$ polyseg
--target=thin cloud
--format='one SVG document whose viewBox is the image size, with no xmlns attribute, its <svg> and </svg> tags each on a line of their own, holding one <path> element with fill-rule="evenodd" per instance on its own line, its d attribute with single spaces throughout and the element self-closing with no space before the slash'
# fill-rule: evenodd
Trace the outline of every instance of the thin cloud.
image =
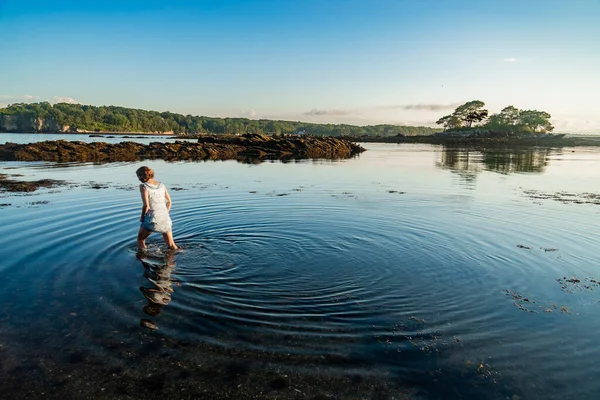
<svg viewBox="0 0 600 400">
<path fill-rule="evenodd" d="M 407 110 L 430 111 L 439 111 L 451 109 L 455 109 L 459 104 L 410 104 L 408 105 L 404 105 L 401 109 Z"/>
<path fill-rule="evenodd" d="M 439 111 L 451 109 L 455 109 L 460 104 L 456 103 L 448 104 L 435 104 L 419 103 L 417 104 L 395 105 L 381 106 L 377 109 L 390 110 L 396 110 L 401 109 L 399 110 L 426 111 Z"/>
<path fill-rule="evenodd" d="M 244 118 L 252 119 L 256 119 L 257 115 L 257 113 L 254 109 L 250 109 L 248 110 L 243 110 L 236 113 L 234 114 L 237 116 Z"/>
<path fill-rule="evenodd" d="M 512 63 L 517 62 L 517 59 L 515 58 L 506 58 L 502 61 Z"/>
<path fill-rule="evenodd" d="M 81 104 L 80 102 L 76 100 L 71 97 L 67 96 L 54 96 L 54 103 L 62 103 L 77 104 Z"/>
<path fill-rule="evenodd" d="M 555 127 L 554 132 L 561 133 L 571 133 L 594 134 L 600 134 L 600 117 L 593 115 L 559 115 L 557 119 L 551 119 L 551 121 Z"/>
<path fill-rule="evenodd" d="M 0 99 L 5 99 L 10 101 L 8 102 L 17 102 L 26 101 L 39 100 L 40 98 L 41 97 L 37 96 L 25 94 L 26 95 L 16 95 L 18 96 L 10 95 L 0 95 Z"/>
<path fill-rule="evenodd" d="M 54 96 L 52 100 L 42 99 L 40 96 L 27 94 L 23 95 L 12 95 L 0 94 L 0 99 L 2 99 L 4 104 L 25 103 L 29 103 L 43 101 L 47 101 L 53 104 L 60 103 L 81 104 L 80 102 L 68 96 Z"/>
<path fill-rule="evenodd" d="M 330 110 L 324 110 L 312 109 L 312 110 L 302 113 L 302 115 L 319 116 L 339 116 L 350 115 L 350 112 L 345 110 L 332 109 Z"/>
</svg>

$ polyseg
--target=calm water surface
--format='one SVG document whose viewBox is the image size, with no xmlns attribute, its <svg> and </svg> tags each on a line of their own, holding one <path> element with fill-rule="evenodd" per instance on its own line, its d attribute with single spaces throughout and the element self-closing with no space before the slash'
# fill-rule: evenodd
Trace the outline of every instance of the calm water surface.
<svg viewBox="0 0 600 400">
<path fill-rule="evenodd" d="M 597 337 L 600 326 L 600 255 L 598 251 L 600 199 L 596 199 L 600 152 L 590 148 L 486 153 L 444 149 L 438 146 L 368 143 L 360 158 L 342 161 L 312 161 L 250 165 L 234 162 L 146 162 L 169 189 L 174 202 L 172 213 L 175 239 L 184 251 L 167 255 L 159 235 L 149 237 L 150 251 L 136 257 L 135 240 L 141 203 L 134 172 L 143 163 L 71 164 L 0 162 L 0 173 L 23 175 L 17 179 L 49 178 L 69 181 L 68 185 L 29 194 L 0 193 L 0 272 L 4 278 L 0 295 L 0 335 L 5 352 L 33 362 L 39 342 L 59 366 L 67 356 L 65 348 L 76 348 L 118 363 L 118 357 L 105 340 L 125 341 L 134 351 L 140 344 L 129 339 L 139 330 L 190 343 L 205 343 L 222 348 L 312 357 L 337 355 L 349 365 L 363 362 L 395 379 L 423 387 L 424 397 L 501 398 L 514 395 L 529 399 L 591 399 L 600 397 L 600 348 Z M 20 135 L 1 135 L 0 143 L 19 140 Z M 150 289 L 160 304 L 151 303 L 142 294 Z M 154 332 L 140 326 L 143 319 L 159 328 Z"/>
</svg>

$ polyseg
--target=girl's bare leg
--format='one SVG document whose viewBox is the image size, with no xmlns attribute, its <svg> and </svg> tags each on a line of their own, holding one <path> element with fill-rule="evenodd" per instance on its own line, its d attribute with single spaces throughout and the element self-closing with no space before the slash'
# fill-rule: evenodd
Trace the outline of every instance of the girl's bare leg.
<svg viewBox="0 0 600 400">
<path fill-rule="evenodd" d="M 166 244 L 169 248 L 170 249 L 174 250 L 178 249 L 178 248 L 174 241 L 173 236 L 171 231 L 162 234 L 163 236 L 163 238 Z"/>
<path fill-rule="evenodd" d="M 145 241 L 149 236 L 151 233 L 151 231 L 149 231 L 142 227 L 140 227 L 137 237 L 138 249 L 141 250 L 146 249 L 147 247 L 145 243 Z"/>
</svg>

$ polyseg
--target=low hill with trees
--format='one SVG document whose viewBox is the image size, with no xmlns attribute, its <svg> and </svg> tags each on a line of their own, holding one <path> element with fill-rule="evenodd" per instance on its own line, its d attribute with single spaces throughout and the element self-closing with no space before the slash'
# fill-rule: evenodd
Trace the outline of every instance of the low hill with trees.
<svg viewBox="0 0 600 400">
<path fill-rule="evenodd" d="M 183 135 L 210 134 L 261 134 L 270 135 L 293 134 L 307 134 L 317 136 L 345 136 L 356 137 L 363 136 L 390 137 L 400 135 L 429 135 L 441 129 L 425 127 L 386 125 L 359 126 L 343 124 L 316 124 L 297 121 L 255 120 L 244 118 L 218 118 L 177 114 L 178 113 L 150 111 L 114 106 L 96 106 L 64 103 L 52 104 L 43 101 L 42 103 L 16 103 L 0 109 L 0 132 L 74 133 L 86 132 L 91 133 L 153 133 Z"/>
</svg>

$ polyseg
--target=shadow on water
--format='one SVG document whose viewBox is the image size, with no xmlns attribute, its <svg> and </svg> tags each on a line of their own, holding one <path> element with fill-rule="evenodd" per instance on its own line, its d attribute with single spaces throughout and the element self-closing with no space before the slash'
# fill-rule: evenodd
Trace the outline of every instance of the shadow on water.
<svg viewBox="0 0 600 400">
<path fill-rule="evenodd" d="M 178 281 L 171 276 L 172 272 L 176 265 L 175 252 L 159 253 L 148 251 L 140 251 L 136 253 L 136 257 L 141 263 L 144 269 L 144 276 L 149 282 L 149 286 L 140 286 L 139 290 L 148 302 L 142 308 L 143 313 L 150 317 L 156 317 L 160 315 L 164 306 L 168 305 L 171 301 L 171 297 L 174 290 L 173 285 L 179 285 Z M 143 317 L 140 321 L 140 325 L 149 329 L 153 330 L 157 329 L 157 325 L 153 320 Z"/>
<path fill-rule="evenodd" d="M 474 181 L 481 171 L 488 171 L 497 172 L 502 174 L 525 173 L 543 173 L 548 163 L 549 156 L 562 153 L 560 149 L 542 148 L 517 148 L 495 149 L 472 149 L 444 147 L 440 158 L 436 163 L 437 168 L 446 169 L 459 174 L 466 182 Z"/>
</svg>

